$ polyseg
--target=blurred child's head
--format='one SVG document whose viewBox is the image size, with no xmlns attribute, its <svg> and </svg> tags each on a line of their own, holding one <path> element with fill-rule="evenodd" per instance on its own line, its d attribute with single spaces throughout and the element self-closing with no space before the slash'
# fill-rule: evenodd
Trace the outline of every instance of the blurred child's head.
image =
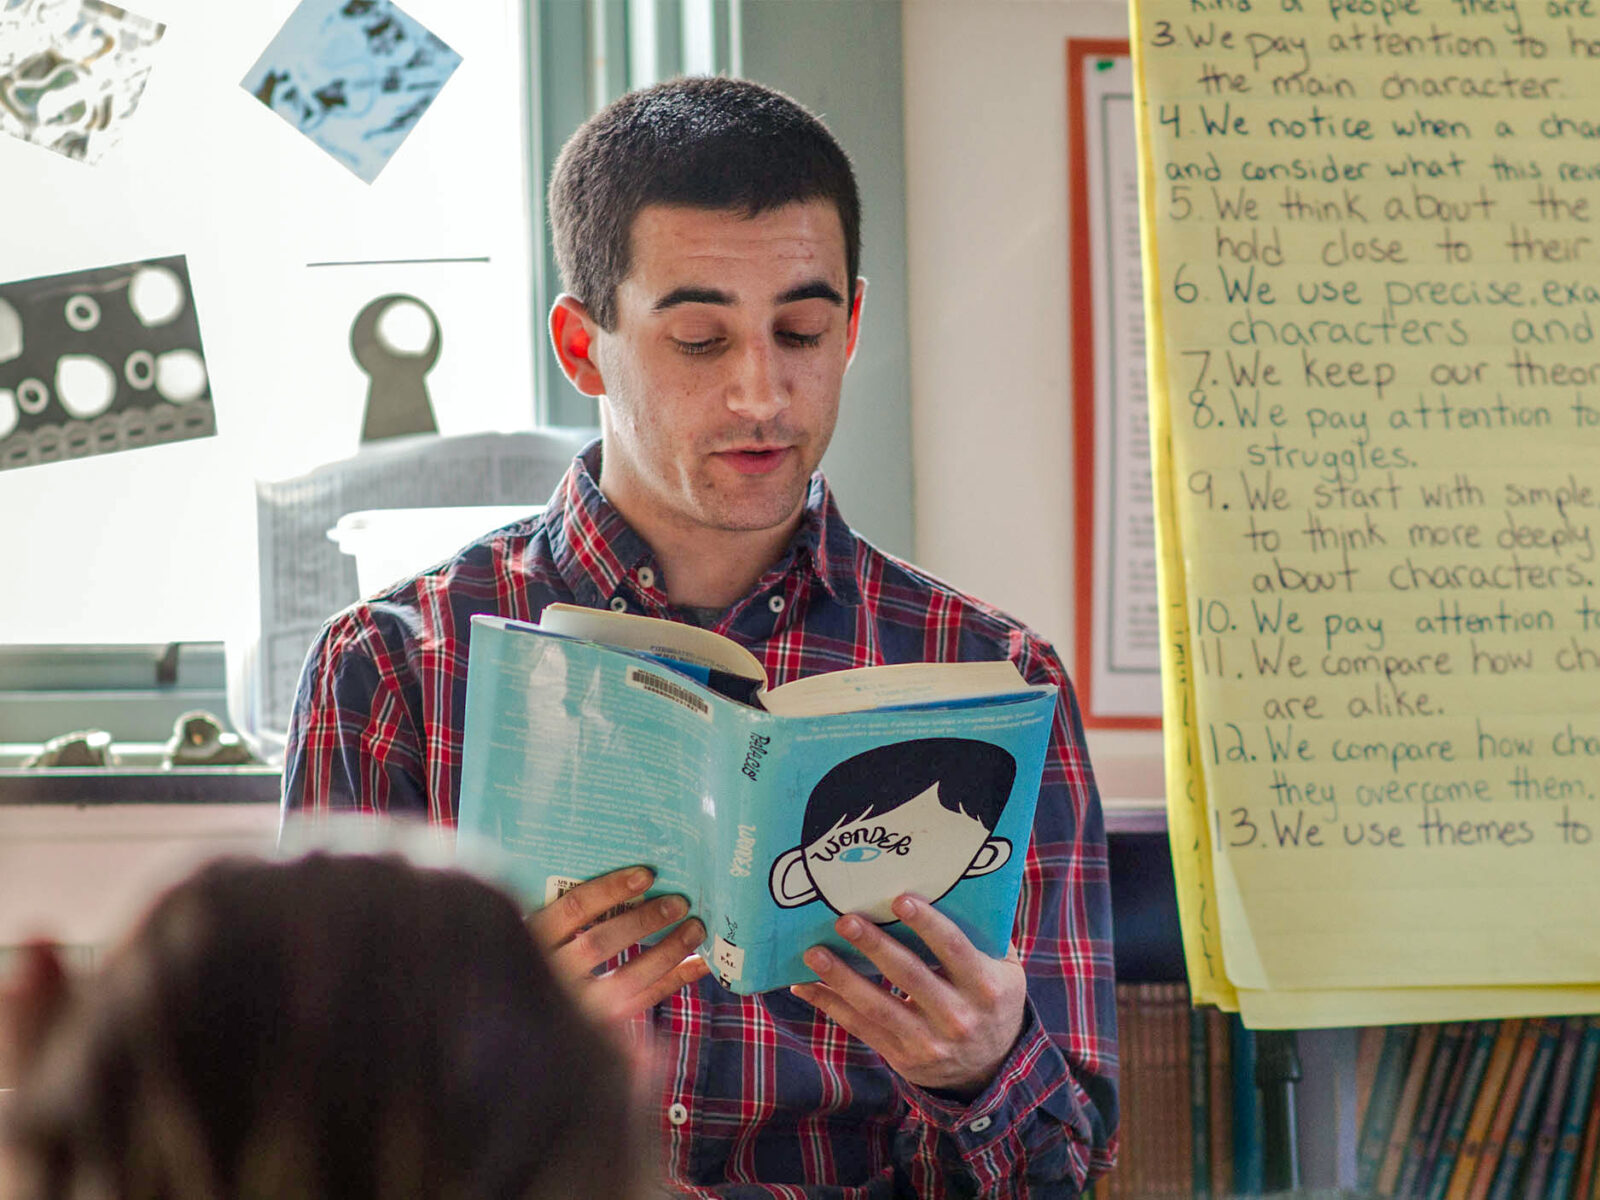
<svg viewBox="0 0 1600 1200">
<path fill-rule="evenodd" d="M 18 990 L 14 1030 L 27 1045 L 18 1087 L 3 1115 L 23 1197 L 158 1200 L 453 1198 L 468 1200 L 630 1196 L 638 1190 L 638 1146 L 622 1055 L 581 1014 L 546 966 L 511 899 L 464 872 L 421 869 L 398 857 L 312 855 L 287 863 L 230 860 L 212 864 L 169 891 L 91 979 L 67 985 L 43 950 L 32 951 Z"/>
</svg>

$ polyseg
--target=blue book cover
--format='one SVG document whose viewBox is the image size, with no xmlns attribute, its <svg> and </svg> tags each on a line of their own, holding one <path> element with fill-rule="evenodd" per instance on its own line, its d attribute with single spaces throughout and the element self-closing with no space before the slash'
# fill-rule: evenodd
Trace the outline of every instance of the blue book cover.
<svg viewBox="0 0 1600 1200">
<path fill-rule="evenodd" d="M 926 957 L 928 952 L 888 909 L 892 899 L 907 890 L 927 897 L 985 953 L 1003 957 L 1009 943 L 1057 695 L 1054 686 L 1027 684 L 1011 663 L 906 664 L 814 675 L 768 692 L 749 651 L 702 628 L 564 606 L 537 625 L 480 615 L 472 621 L 458 830 L 498 843 L 509 859 L 513 880 L 535 903 L 547 903 L 578 882 L 624 866 L 646 864 L 657 876 L 648 895 L 683 894 L 708 933 L 700 951 L 723 986 L 746 995 L 815 979 L 800 956 L 823 943 L 857 966 L 870 966 L 831 929 L 839 913 L 859 912 Z M 715 686 L 724 675 L 752 683 L 749 688 Z"/>
</svg>

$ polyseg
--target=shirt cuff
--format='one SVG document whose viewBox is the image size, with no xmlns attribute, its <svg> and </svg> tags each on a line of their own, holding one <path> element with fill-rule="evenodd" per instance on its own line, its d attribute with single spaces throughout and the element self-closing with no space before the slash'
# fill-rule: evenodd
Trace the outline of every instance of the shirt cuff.
<svg viewBox="0 0 1600 1200">
<path fill-rule="evenodd" d="M 1085 1160 L 1092 1131 L 1083 1107 L 1087 1099 L 1072 1077 L 1064 1054 L 1046 1033 L 1029 1001 L 1026 1007 L 1024 1025 L 1015 1045 L 986 1089 L 971 1101 L 965 1102 L 924 1089 L 895 1075 L 895 1082 L 913 1118 L 951 1137 L 964 1160 L 990 1155 L 1000 1142 L 1015 1139 L 1025 1146 L 1036 1142 L 1057 1143 L 1064 1133 L 1085 1145 Z M 1049 1112 L 1044 1128 L 1031 1128 L 1041 1107 Z"/>
</svg>

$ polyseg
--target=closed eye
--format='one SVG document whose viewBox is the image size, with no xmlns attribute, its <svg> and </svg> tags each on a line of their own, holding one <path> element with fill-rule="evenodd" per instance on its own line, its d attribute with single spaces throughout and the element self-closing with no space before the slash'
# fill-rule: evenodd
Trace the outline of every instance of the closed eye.
<svg viewBox="0 0 1600 1200">
<path fill-rule="evenodd" d="M 721 338 L 710 338 L 700 341 L 690 342 L 677 339 L 673 339 L 674 344 L 681 353 L 692 356 L 706 354 L 718 347 L 722 340 Z"/>
<path fill-rule="evenodd" d="M 823 333 L 809 334 L 803 334 L 791 331 L 780 331 L 777 335 L 779 339 L 792 346 L 803 348 L 810 348 L 818 346 L 823 338 Z"/>
</svg>

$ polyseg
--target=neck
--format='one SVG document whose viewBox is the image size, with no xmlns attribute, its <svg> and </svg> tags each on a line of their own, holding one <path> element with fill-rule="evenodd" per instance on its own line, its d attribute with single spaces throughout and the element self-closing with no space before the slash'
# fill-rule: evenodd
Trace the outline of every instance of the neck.
<svg viewBox="0 0 1600 1200">
<path fill-rule="evenodd" d="M 624 512 L 624 516 L 652 549 L 664 575 L 669 601 L 675 606 L 715 609 L 726 608 L 744 596 L 785 551 L 799 522 L 800 514 L 778 527 L 756 531 L 680 530 L 661 523 L 652 526 L 647 513 L 642 522 L 636 514 Z"/>
</svg>

